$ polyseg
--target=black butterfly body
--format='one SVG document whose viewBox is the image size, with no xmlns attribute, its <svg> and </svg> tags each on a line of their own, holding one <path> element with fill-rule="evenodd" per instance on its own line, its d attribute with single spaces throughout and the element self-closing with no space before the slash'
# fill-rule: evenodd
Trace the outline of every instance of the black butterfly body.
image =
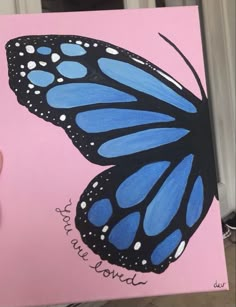
<svg viewBox="0 0 236 307">
<path fill-rule="evenodd" d="M 204 219 L 216 194 L 216 181 L 207 100 L 199 78 L 189 62 L 175 45 L 162 36 L 180 54 L 192 71 L 200 87 L 202 100 L 198 98 L 164 71 L 140 56 L 106 42 L 84 37 L 69 35 L 49 35 L 14 38 L 6 44 L 9 69 L 9 83 L 20 104 L 26 106 L 30 112 L 45 120 L 63 128 L 75 146 L 92 163 L 113 166 L 94 178 L 83 192 L 78 203 L 75 223 L 84 243 L 104 260 L 131 270 L 161 273 L 182 254 L 189 240 Z"/>
</svg>

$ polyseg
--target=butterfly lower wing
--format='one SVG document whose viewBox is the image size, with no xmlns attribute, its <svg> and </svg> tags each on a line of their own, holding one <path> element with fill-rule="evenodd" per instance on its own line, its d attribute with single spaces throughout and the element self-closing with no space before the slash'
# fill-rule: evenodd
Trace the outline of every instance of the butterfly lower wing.
<svg viewBox="0 0 236 307">
<path fill-rule="evenodd" d="M 194 96 L 165 73 L 144 59 L 126 50 L 102 41 L 76 36 L 51 36 L 34 36 L 17 38 L 9 42 L 6 46 L 8 58 L 10 86 L 17 96 L 19 102 L 28 108 L 30 112 L 54 124 L 62 127 L 71 139 L 73 143 L 87 159 L 98 164 L 120 164 L 129 157 L 139 160 L 147 159 L 146 152 L 149 156 L 155 147 L 159 148 L 153 155 L 158 155 L 165 148 L 163 154 L 173 149 L 165 146 L 173 143 L 183 138 L 192 128 L 199 102 Z M 155 142 L 146 142 L 150 138 L 158 140 Z M 124 148 L 120 151 L 115 148 Z"/>
<path fill-rule="evenodd" d="M 161 273 L 174 261 L 181 255 L 192 235 L 196 230 L 208 211 L 214 195 L 213 191 L 205 188 L 207 178 L 204 174 L 198 171 L 197 160 L 192 154 L 174 164 L 169 161 L 161 161 L 127 167 L 126 165 L 112 167 L 100 174 L 92 180 L 82 195 L 78 204 L 75 222 L 84 243 L 104 260 L 131 270 Z"/>
</svg>

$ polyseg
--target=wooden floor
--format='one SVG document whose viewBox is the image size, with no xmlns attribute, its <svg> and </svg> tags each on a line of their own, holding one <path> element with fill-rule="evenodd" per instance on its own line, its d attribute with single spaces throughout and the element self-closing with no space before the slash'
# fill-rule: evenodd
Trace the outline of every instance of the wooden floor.
<svg viewBox="0 0 236 307">
<path fill-rule="evenodd" d="M 180 295 L 157 297 L 153 298 L 141 299 L 128 300 L 116 301 L 112 301 L 105 304 L 104 307 L 235 307 L 236 305 L 236 279 L 236 245 L 231 243 L 226 240 L 225 243 L 225 248 L 227 263 L 229 277 L 230 291 L 227 291 L 211 293 Z M 234 241 L 236 236 L 234 235 Z"/>
</svg>

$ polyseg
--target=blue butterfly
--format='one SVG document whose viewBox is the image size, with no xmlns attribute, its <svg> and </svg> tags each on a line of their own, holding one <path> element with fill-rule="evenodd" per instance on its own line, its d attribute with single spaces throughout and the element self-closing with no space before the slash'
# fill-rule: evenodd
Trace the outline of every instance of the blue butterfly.
<svg viewBox="0 0 236 307">
<path fill-rule="evenodd" d="M 130 270 L 161 273 L 183 253 L 190 239 L 205 217 L 216 193 L 216 181 L 207 98 L 199 77 L 191 64 L 175 44 L 161 34 L 159 35 L 172 46 L 190 68 L 199 86 L 202 96 L 201 100 L 163 70 L 136 54 L 106 42 L 90 38 L 69 35 L 27 36 L 13 39 L 6 44 L 9 72 L 9 83 L 19 102 L 31 112 L 47 121 L 64 129 L 76 148 L 92 163 L 113 166 L 95 177 L 83 192 L 78 203 L 75 224 L 84 243 L 104 260 Z"/>
</svg>

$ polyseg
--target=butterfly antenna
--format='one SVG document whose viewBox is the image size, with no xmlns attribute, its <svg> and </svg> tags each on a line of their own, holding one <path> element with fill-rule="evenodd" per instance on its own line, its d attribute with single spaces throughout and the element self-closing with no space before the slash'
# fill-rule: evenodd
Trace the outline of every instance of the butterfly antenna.
<svg viewBox="0 0 236 307">
<path fill-rule="evenodd" d="M 183 59 L 187 65 L 188 65 L 194 76 L 198 84 L 202 97 L 204 100 L 208 98 L 207 97 L 202 84 L 200 79 L 195 69 L 188 59 L 185 56 L 175 44 L 166 37 L 160 33 L 159 34 L 162 38 L 163 39 L 174 48 Z"/>
</svg>

